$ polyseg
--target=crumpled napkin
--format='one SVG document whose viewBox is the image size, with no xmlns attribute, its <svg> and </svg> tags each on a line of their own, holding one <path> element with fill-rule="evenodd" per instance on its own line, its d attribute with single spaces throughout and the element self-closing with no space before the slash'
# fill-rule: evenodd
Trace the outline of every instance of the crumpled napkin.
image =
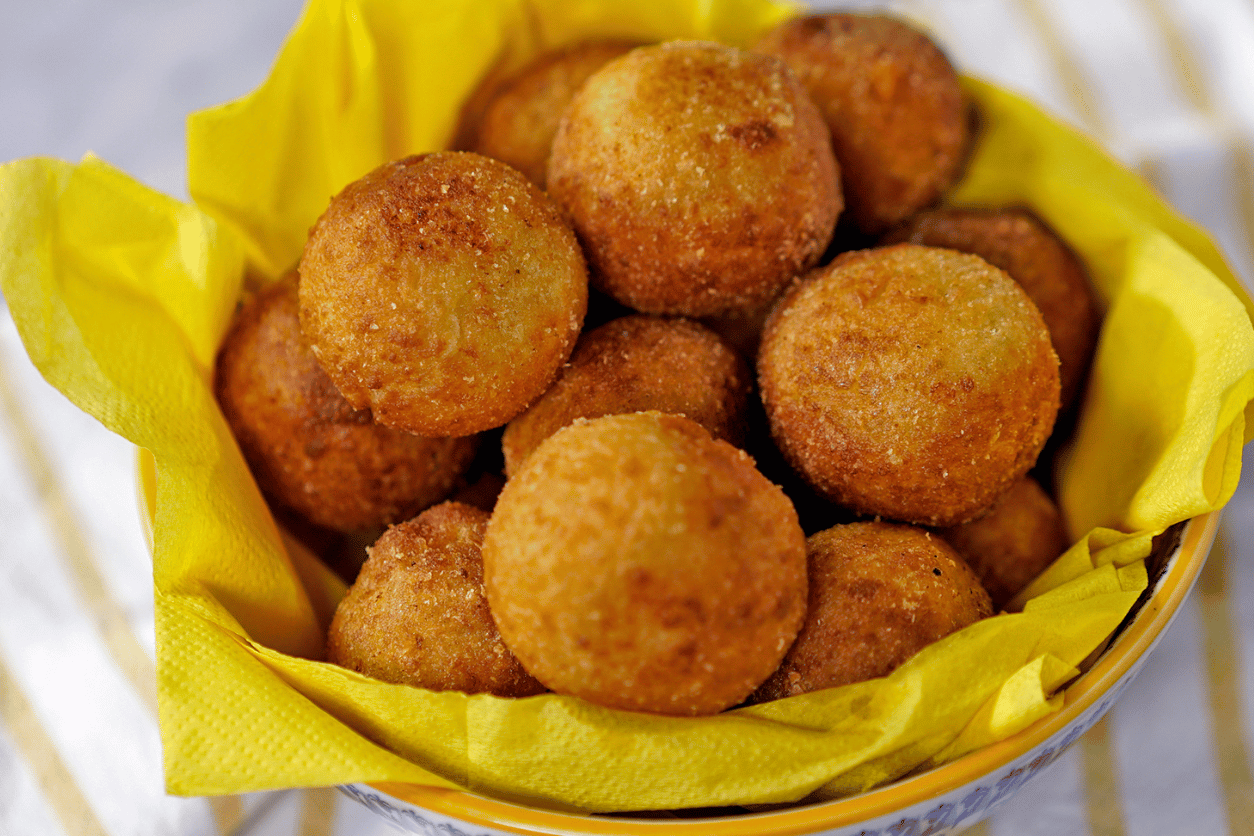
<svg viewBox="0 0 1254 836">
<path fill-rule="evenodd" d="M 245 281 L 268 282 L 297 260 L 306 231 L 339 187 L 387 158 L 444 146 L 454 136 L 463 105 L 482 76 L 506 72 L 541 48 L 592 36 L 701 37 L 742 44 L 790 10 L 761 0 L 618 3 L 590 0 L 406 3 L 399 0 L 312 0 L 265 84 L 251 96 L 190 118 L 189 151 L 192 206 L 153 192 L 101 161 L 19 160 L 0 167 L 0 284 L 34 363 L 75 403 L 148 452 L 154 461 L 154 577 L 161 723 L 168 789 L 179 794 L 213 794 L 363 781 L 459 787 L 547 807 L 601 812 L 777 802 L 850 793 L 982 747 L 1058 709 L 1061 688 L 1119 623 L 1146 585 L 1144 562 L 1154 535 L 1176 522 L 1222 506 L 1235 489 L 1254 385 L 1253 307 L 1206 237 L 1171 213 L 1143 184 L 1085 141 L 1016 97 L 972 79 L 967 88 L 982 110 L 983 135 L 953 203 L 1028 203 L 1062 234 L 1087 262 L 1108 312 L 1078 430 L 1061 466 L 1060 492 L 1077 544 L 1025 593 L 1022 610 L 986 619 L 924 650 L 888 677 L 692 720 L 615 711 L 556 694 L 515 700 L 378 683 L 321 661 L 325 627 L 344 586 L 310 554 L 284 538 L 266 507 L 211 396 L 212 359 Z"/>
</svg>

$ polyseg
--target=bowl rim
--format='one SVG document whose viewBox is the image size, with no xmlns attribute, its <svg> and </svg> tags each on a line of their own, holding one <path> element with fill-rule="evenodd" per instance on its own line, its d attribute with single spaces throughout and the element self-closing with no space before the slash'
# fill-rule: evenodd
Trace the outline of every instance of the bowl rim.
<svg viewBox="0 0 1254 836">
<path fill-rule="evenodd" d="M 1091 667 L 1064 690 L 1063 707 L 1009 737 L 930 770 L 848 798 L 765 811 L 713 817 L 649 819 L 625 815 L 609 817 L 557 811 L 521 805 L 469 791 L 405 783 L 365 782 L 373 790 L 429 811 L 468 823 L 522 833 L 583 834 L 702 834 L 706 836 L 795 836 L 868 821 L 942 796 L 985 776 L 1044 744 L 1087 711 L 1131 671 L 1161 637 L 1196 582 L 1219 530 L 1221 508 L 1187 520 L 1165 573 L 1144 605 Z"/>
</svg>

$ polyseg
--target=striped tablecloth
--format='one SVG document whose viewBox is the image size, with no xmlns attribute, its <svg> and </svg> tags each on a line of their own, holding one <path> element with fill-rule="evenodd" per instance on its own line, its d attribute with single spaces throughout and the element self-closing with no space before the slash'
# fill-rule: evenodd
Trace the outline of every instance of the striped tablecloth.
<svg viewBox="0 0 1254 836">
<path fill-rule="evenodd" d="M 383 834 L 389 827 L 331 789 L 299 790 L 215 799 L 176 798 L 164 794 L 155 702 L 150 566 L 134 492 L 134 450 L 73 407 L 41 380 L 26 358 L 6 309 L 0 320 L 0 834 L 302 834 Z M 961 68 L 1030 95 L 1051 111 L 1092 135 L 1214 236 L 1246 283 L 1254 282 L 1254 0 L 919 0 L 873 4 L 912 18 L 932 30 Z M 1246 452 L 1247 479 L 1224 513 L 1223 528 L 1200 582 L 1143 672 L 1106 719 L 973 834 L 1254 835 L 1254 477 L 1254 453 Z M 187 112 L 241 95 L 258 84 L 299 12 L 299 0 L 8 0 L 0 6 L 0 161 L 39 153 L 75 160 L 89 150 L 166 193 L 185 199 L 183 117 Z"/>
</svg>

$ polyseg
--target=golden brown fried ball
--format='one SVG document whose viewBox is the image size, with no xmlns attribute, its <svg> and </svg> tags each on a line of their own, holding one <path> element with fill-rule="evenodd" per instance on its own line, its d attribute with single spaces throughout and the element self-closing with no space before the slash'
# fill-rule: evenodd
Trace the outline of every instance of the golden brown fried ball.
<svg viewBox="0 0 1254 836">
<path fill-rule="evenodd" d="M 879 233 L 936 200 L 957 181 L 969 147 L 970 129 L 967 105 L 958 76 L 945 55 L 928 36 L 889 16 L 834 12 L 791 19 L 767 33 L 754 49 L 783 59 L 812 96 L 827 123 L 841 172 L 848 214 L 863 233 Z"/>
<path fill-rule="evenodd" d="M 606 63 L 640 44 L 634 41 L 607 40 L 582 42 L 540 55 L 507 82 L 494 94 L 480 122 L 472 150 L 502 161 L 518 169 L 540 188 L 545 188 L 548 157 L 561 117 L 570 101 L 586 79 Z"/>
<path fill-rule="evenodd" d="M 410 157 L 378 167 L 337 194 L 311 232 L 300 265 L 300 318 L 315 354 L 346 400 L 357 408 L 370 407 L 379 423 L 428 436 L 467 435 L 504 424 L 544 391 L 568 357 L 581 327 L 587 300 L 587 272 L 576 239 L 547 197 L 515 170 L 498 161 L 467 152 L 443 152 Z"/>
<path fill-rule="evenodd" d="M 551 689 L 611 707 L 674 715 L 712 714 L 741 701 L 776 668 L 804 618 L 806 587 L 804 538 L 789 500 L 756 470 L 748 456 L 684 417 L 648 412 L 577 421 L 542 442 L 500 493 L 483 545 L 487 595 L 503 638 L 528 670 Z"/>
<path fill-rule="evenodd" d="M 548 171 L 548 190 L 573 224 L 587 253 L 595 285 L 636 311 L 702 316 L 749 308 L 767 301 L 794 276 L 816 263 L 829 241 L 842 204 L 838 173 L 825 126 L 815 107 L 781 61 L 712 43 L 672 42 L 635 49 L 593 73 L 570 104 L 553 144 Z"/>
<path fill-rule="evenodd" d="M 1029 210 L 1022 208 L 964 208 L 952 207 L 921 212 L 885 238 L 886 242 L 910 242 L 959 250 L 978 255 L 1006 272 L 1021 285 L 1042 313 L 1060 361 L 1061 403 L 1064 409 L 1078 398 L 1096 344 L 1101 317 L 1085 268 L 1064 242 Z"/>
<path fill-rule="evenodd" d="M 509 696 L 525 696 L 545 691 L 522 667 L 500 638 L 483 592 L 483 565 L 480 548 L 489 513 L 460 503 L 446 502 L 431 508 L 411 520 L 388 529 L 372 547 L 358 577 L 337 609 L 328 634 L 328 660 L 380 680 L 435 690 L 453 690 Z"/>
<path fill-rule="evenodd" d="M 753 694 L 753 702 L 763 702 L 887 675 L 926 646 L 993 613 L 989 597 L 967 565 L 940 537 L 913 526 L 875 522 L 865 522 L 836 526 L 811 536 L 807 542 L 809 566 L 809 603 L 805 623 L 778 670 Z"/>
<path fill-rule="evenodd" d="M 1033 478 L 1026 477 L 1017 481 L 994 504 L 987 514 L 975 520 L 952 528 L 942 529 L 939 533 L 969 564 L 989 593 L 995 608 L 1000 609 L 1059 557 L 1070 545 L 1061 512 L 1051 498 Z"/>
<path fill-rule="evenodd" d="M 769 318 L 758 359 L 759 386 L 773 434 L 782 452 L 807 480 L 827 496 L 864 514 L 935 526 L 950 526 L 975 518 L 1033 465 L 1051 431 L 1058 408 L 1058 362 L 1040 314 L 1022 289 L 1003 272 L 978 257 L 945 249 L 904 244 L 846 253 L 792 288 Z"/>
<path fill-rule="evenodd" d="M 354 410 L 340 395 L 311 352 L 299 328 L 296 273 L 292 273 L 256 294 L 241 307 L 216 358 L 215 396 L 263 493 L 319 526 L 342 532 L 380 526 L 407 518 L 447 496 L 475 454 L 476 438 L 424 438 L 373 423 L 369 410 Z"/>
<path fill-rule="evenodd" d="M 507 476 L 517 472 L 523 460 L 545 438 L 576 419 L 650 410 L 683 415 L 700 424 L 715 437 L 742 446 L 752 374 L 743 358 L 710 329 L 690 320 L 636 314 L 620 318 L 582 335 L 569 362 L 553 386 L 534 404 L 506 426 L 502 442 Z"/>
</svg>

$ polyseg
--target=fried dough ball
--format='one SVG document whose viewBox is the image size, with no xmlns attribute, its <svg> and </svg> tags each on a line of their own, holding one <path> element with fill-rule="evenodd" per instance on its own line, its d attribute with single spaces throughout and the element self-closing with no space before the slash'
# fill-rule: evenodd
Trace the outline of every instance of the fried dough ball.
<svg viewBox="0 0 1254 836">
<path fill-rule="evenodd" d="M 804 536 L 788 498 L 757 471 L 746 453 L 712 437 L 691 419 L 652 411 L 577 421 L 542 442 L 502 490 L 485 535 L 483 549 L 488 600 L 505 641 L 530 672 L 551 689 L 609 707 L 673 715 L 709 715 L 740 702 L 777 667 L 804 618 L 806 589 Z"/>
<path fill-rule="evenodd" d="M 978 519 L 952 528 L 942 529 L 939 533 L 969 564 L 991 597 L 994 607 L 1000 609 L 1059 557 L 1071 545 L 1061 513 L 1056 504 L 1034 479 L 1026 477 L 1017 481 L 994 504 L 988 513 Z"/>
<path fill-rule="evenodd" d="M 941 538 L 917 527 L 879 522 L 862 522 L 836 526 L 811 536 L 807 541 L 809 568 L 809 601 L 805 623 L 778 670 L 753 693 L 752 702 L 762 702 L 885 676 L 928 645 L 993 613 L 989 597 L 970 568 Z"/>
<path fill-rule="evenodd" d="M 950 526 L 975 518 L 1033 465 L 1050 433 L 1058 408 L 1058 363 L 1043 319 L 1024 291 L 1004 273 L 976 256 L 945 249 L 903 244 L 843 254 L 792 288 L 769 318 L 758 358 L 759 385 L 773 435 L 785 456 L 809 482 L 830 498 L 861 513 L 932 526 Z"/>
<path fill-rule="evenodd" d="M 573 96 L 587 78 L 606 63 L 640 44 L 634 41 L 607 40 L 581 42 L 565 48 L 544 53 L 525 67 L 494 94 L 481 120 L 472 150 L 511 165 L 542 189 L 546 186 L 546 170 L 550 149 L 562 115 Z"/>
<path fill-rule="evenodd" d="M 1085 268 L 1067 245 L 1027 208 L 959 208 L 955 207 L 924 211 L 887 236 L 886 242 L 908 242 L 949 248 L 975 254 L 1004 270 L 1020 284 L 1041 311 L 1060 361 L 1061 404 L 1064 409 L 1078 399 L 1098 337 L 1100 314 Z"/>
<path fill-rule="evenodd" d="M 525 696 L 544 692 L 544 687 L 528 674 L 501 640 L 483 594 L 483 565 L 480 548 L 489 513 L 461 503 L 445 502 L 406 522 L 389 528 L 373 545 L 357 579 L 338 606 L 328 634 L 328 657 L 331 662 L 386 682 L 407 684 L 432 690 L 453 690 L 509 696 Z"/>
<path fill-rule="evenodd" d="M 842 205 L 838 173 L 826 129 L 813 103 L 779 60 L 708 42 L 670 42 L 635 49 L 594 73 L 572 100 L 555 137 L 548 167 L 548 190 L 574 227 L 588 255 L 594 284 L 621 302 L 641 312 L 703 316 L 750 308 L 769 299 L 793 277 L 815 264 L 827 245 Z"/>
<path fill-rule="evenodd" d="M 242 306 L 222 344 L 216 363 L 215 395 L 262 492 L 316 525 L 343 533 L 404 520 L 448 494 L 475 455 L 476 438 L 424 438 L 373 423 L 369 410 L 355 410 L 342 398 L 316 360 L 301 333 L 298 318 L 297 278 L 294 272 L 259 292 Z"/>
<path fill-rule="evenodd" d="M 558 429 L 579 419 L 650 410 L 683 415 L 702 425 L 712 435 L 740 447 L 743 443 L 751 373 L 745 361 L 713 331 L 691 320 L 630 314 L 582 335 L 569 362 L 553 386 L 534 404 L 507 425 L 502 439 L 506 474 L 513 475 L 533 448 Z"/>
<path fill-rule="evenodd" d="M 587 271 L 575 237 L 546 196 L 515 170 L 496 160 L 465 152 L 442 152 L 409 157 L 375 169 L 337 194 L 310 234 L 300 265 L 300 318 L 314 352 L 346 400 L 356 408 L 370 407 L 377 422 L 427 436 L 464 436 L 506 423 L 546 389 L 574 346 L 587 306 Z"/>
<path fill-rule="evenodd" d="M 767 32 L 754 49 L 783 59 L 813 98 L 827 123 L 844 185 L 844 198 L 849 216 L 862 232 L 876 235 L 937 200 L 958 178 L 969 147 L 970 129 L 967 104 L 955 69 L 929 36 L 890 16 L 835 12 L 794 18 Z"/>
</svg>

